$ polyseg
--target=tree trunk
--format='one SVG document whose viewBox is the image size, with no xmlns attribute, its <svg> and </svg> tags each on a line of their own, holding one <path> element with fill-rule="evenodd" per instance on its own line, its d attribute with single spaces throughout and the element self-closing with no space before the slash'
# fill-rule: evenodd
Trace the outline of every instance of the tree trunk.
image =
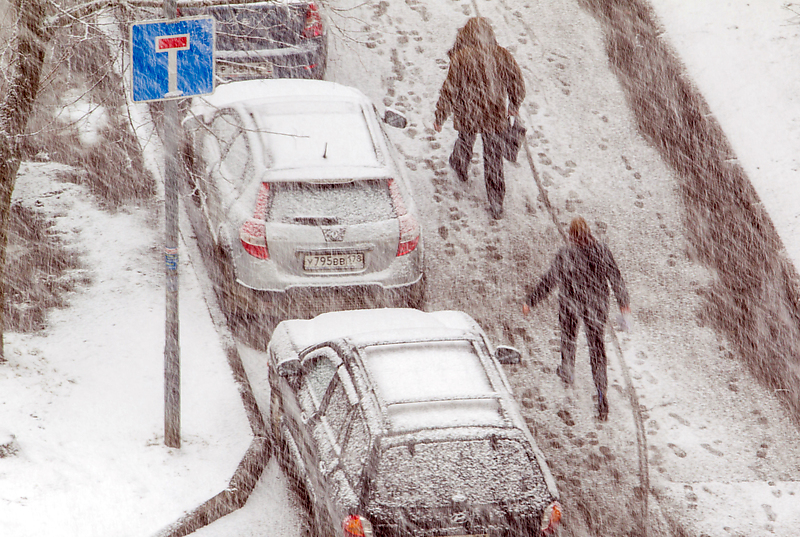
<svg viewBox="0 0 800 537">
<path fill-rule="evenodd" d="M 40 84 L 40 77 L 44 63 L 46 46 L 51 34 L 41 27 L 45 17 L 45 0 L 11 0 L 17 14 L 17 30 L 13 56 L 11 61 L 8 91 L 0 105 L 0 362 L 5 362 L 3 334 L 5 330 L 5 270 L 11 200 L 18 169 L 21 161 L 20 148 L 20 139 L 24 134 Z"/>
</svg>

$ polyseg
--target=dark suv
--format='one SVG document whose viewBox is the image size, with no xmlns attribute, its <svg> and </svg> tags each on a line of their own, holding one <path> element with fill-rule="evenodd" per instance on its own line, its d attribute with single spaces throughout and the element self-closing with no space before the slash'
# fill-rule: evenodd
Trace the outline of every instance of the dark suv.
<svg viewBox="0 0 800 537">
<path fill-rule="evenodd" d="M 215 30 L 216 76 L 220 82 L 265 78 L 304 78 L 323 79 L 327 58 L 327 34 L 318 3 L 314 0 L 274 0 L 249 2 L 242 1 L 209 6 L 185 6 L 180 9 L 181 17 L 204 16 L 213 16 L 216 22 Z"/>
<path fill-rule="evenodd" d="M 556 487 L 543 456 L 522 419 L 500 363 L 520 362 L 519 351 L 502 345 L 492 352 L 484 333 L 472 318 L 461 312 L 446 311 L 431 313 L 410 309 L 373 309 L 325 313 L 310 320 L 287 320 L 278 325 L 269 344 L 271 403 L 271 427 L 277 455 L 309 505 L 312 535 L 399 537 L 544 535 L 553 532 L 561 516 Z"/>
</svg>

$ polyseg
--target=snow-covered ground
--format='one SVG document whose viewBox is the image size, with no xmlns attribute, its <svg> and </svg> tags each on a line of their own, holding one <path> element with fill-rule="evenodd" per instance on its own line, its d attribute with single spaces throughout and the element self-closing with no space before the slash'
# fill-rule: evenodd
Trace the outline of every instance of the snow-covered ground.
<svg viewBox="0 0 800 537">
<path fill-rule="evenodd" d="M 796 60 L 800 54 L 800 4 L 783 0 L 705 0 L 699 3 L 676 0 L 649 0 L 666 32 L 662 35 L 677 52 L 731 143 L 741 164 L 769 214 L 795 267 L 800 268 L 800 208 L 796 194 L 800 163 L 800 72 Z M 751 535 L 795 535 L 800 527 L 800 483 L 795 480 L 779 482 L 733 473 L 724 476 L 706 468 L 694 476 L 694 492 L 691 487 L 685 493 L 700 503 L 689 515 L 699 529 L 714 535 L 744 531 Z M 788 461 L 784 476 L 795 475 L 800 463 Z M 774 440 L 765 435 L 765 442 Z"/>
<path fill-rule="evenodd" d="M 35 335 L 6 334 L 5 354 L 9 362 L 0 367 L 0 441 L 16 452 L 0 459 L 0 534 L 11 537 L 59 535 L 149 535 L 174 520 L 225 488 L 252 439 L 249 424 L 235 383 L 196 277 L 186 255 L 181 264 L 181 346 L 182 448 L 174 450 L 164 445 L 163 379 L 164 301 L 160 227 L 153 207 L 130 207 L 112 214 L 100 208 L 85 187 L 56 180 L 64 166 L 47 163 L 23 163 L 13 199 L 53 217 L 61 241 L 80 252 L 92 283 L 68 296 L 70 307 L 50 312 L 47 331 Z"/>
<path fill-rule="evenodd" d="M 0 459 L 0 535 L 14 537 L 113 535 L 149 536 L 224 488 L 251 440 L 248 422 L 194 272 L 204 268 L 190 264 L 191 240 L 187 232 L 181 245 L 182 447 L 179 451 L 163 446 L 163 359 L 164 309 L 161 212 L 153 207 L 131 207 L 113 214 L 100 210 L 83 188 L 56 180 L 58 165 L 26 162 L 20 172 L 14 199 L 52 215 L 65 242 L 81 251 L 93 283 L 70 296 L 70 307 L 52 312 L 47 331 L 39 335 L 6 334 L 6 363 L 0 369 L 0 443 L 12 446 L 16 453 Z M 651 0 L 667 30 L 665 36 L 675 46 L 729 137 L 796 265 L 800 255 L 800 238 L 791 182 L 797 173 L 799 71 L 796 66 L 800 7 L 780 0 Z M 697 385 L 686 383 L 683 398 L 697 402 L 692 416 L 657 406 L 675 371 L 633 372 L 654 385 L 645 402 L 664 427 L 654 441 L 667 436 L 668 447 L 651 462 L 676 481 L 670 494 L 687 498 L 687 513 L 713 514 L 708 520 L 694 520 L 698 528 L 709 535 L 768 534 L 790 537 L 800 525 L 800 487 L 792 478 L 800 468 L 787 466 L 785 479 L 757 479 L 769 471 L 761 454 L 749 462 L 736 461 L 732 454 L 747 451 L 746 440 L 764 433 L 751 431 L 748 421 L 726 431 L 705 406 Z M 331 78 L 355 85 L 378 77 L 370 62 L 392 63 L 394 76 L 422 82 L 427 89 L 403 100 L 412 120 L 431 121 L 433 101 L 444 74 L 438 61 L 476 3 L 459 3 L 460 16 L 453 18 L 451 2 L 407 2 L 422 19 L 442 26 L 411 33 L 416 20 L 408 20 L 408 33 L 397 37 L 363 33 L 361 43 L 342 40 L 333 48 Z M 254 519 L 277 535 L 286 533 L 265 507 L 286 506 L 284 493 L 264 487 L 262 480 L 245 508 L 198 532 L 203 537 L 258 534 Z M 516 46 L 529 82 L 529 102 L 537 102 L 555 118 L 535 121 L 560 121 L 553 97 L 548 103 L 545 75 L 526 68 L 523 39 L 502 30 L 503 20 L 482 1 L 479 6 L 494 18 L 501 44 Z M 405 68 L 392 45 L 427 46 L 427 65 Z M 483 208 L 464 203 L 458 206 L 466 221 L 487 223 Z M 404 155 L 414 155 L 422 142 L 393 135 Z M 386 88 L 366 83 L 361 89 L 380 103 Z M 622 343 L 628 351 L 644 344 L 644 329 Z M 517 184 L 509 184 L 509 203 L 521 203 L 512 199 L 528 193 Z M 444 154 L 452 138 L 447 126 L 438 152 Z M 571 405 L 590 407 L 591 401 L 575 393 Z M 721 373 L 740 372 L 741 366 L 721 364 Z M 279 479 L 274 465 L 268 466 L 266 479 Z M 509 164 L 507 174 L 511 182 L 520 172 Z M 612 421 L 620 438 L 626 426 Z M 764 436 L 764 442 L 780 444 L 780 438 Z M 375 3 L 375 15 L 390 7 Z M 797 431 L 784 431 L 785 439 L 795 438 Z M 560 133 L 544 133 L 557 143 Z M 635 352 L 627 358 L 633 363 L 641 357 Z M 611 378 L 620 376 L 612 362 Z M 547 61 L 569 62 L 550 55 Z M 601 59 L 591 70 L 604 69 Z M 248 371 L 258 383 L 258 371 Z M 663 381 L 655 386 L 652 373 Z M 536 31 L 538 20 L 528 21 Z"/>
<path fill-rule="evenodd" d="M 704 0 L 700 3 L 681 0 L 649 0 L 666 30 L 664 36 L 679 54 L 692 78 L 705 98 L 729 139 L 741 164 L 765 206 L 795 266 L 800 266 L 800 207 L 795 195 L 800 166 L 800 72 L 796 60 L 800 55 L 800 3 L 783 0 Z"/>
</svg>

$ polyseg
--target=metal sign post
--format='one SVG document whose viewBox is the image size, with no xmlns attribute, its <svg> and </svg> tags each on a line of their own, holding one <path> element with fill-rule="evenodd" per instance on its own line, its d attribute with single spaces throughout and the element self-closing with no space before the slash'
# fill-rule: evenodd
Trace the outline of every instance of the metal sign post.
<svg viewBox="0 0 800 537">
<path fill-rule="evenodd" d="M 164 103 L 165 197 L 165 243 L 166 299 L 164 373 L 165 377 L 164 400 L 165 413 L 164 417 L 165 443 L 169 447 L 180 448 L 180 354 L 179 337 L 178 278 L 178 213 L 179 209 L 178 190 L 178 175 L 180 171 L 178 167 L 176 138 L 179 127 L 177 100 L 169 100 Z M 177 49 L 168 49 L 168 95 L 179 95 L 177 87 Z M 171 20 L 177 17 L 176 0 L 165 0 L 164 7 L 165 16 Z M 168 40 L 156 39 L 156 44 L 161 44 Z"/>
<path fill-rule="evenodd" d="M 164 0 L 164 15 L 171 21 L 134 24 L 131 29 L 132 73 L 132 92 L 134 101 L 164 101 L 165 201 L 165 240 L 166 306 L 164 362 L 164 429 L 165 445 L 180 449 L 180 365 L 178 287 L 178 239 L 179 183 L 182 169 L 179 157 L 180 122 L 177 98 L 212 93 L 214 88 L 214 21 L 211 17 L 177 20 L 176 0 Z"/>
</svg>

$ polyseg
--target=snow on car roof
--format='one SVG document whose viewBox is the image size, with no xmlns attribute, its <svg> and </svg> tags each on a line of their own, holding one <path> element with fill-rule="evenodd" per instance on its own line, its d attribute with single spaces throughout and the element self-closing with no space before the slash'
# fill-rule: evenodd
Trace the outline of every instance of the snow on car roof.
<svg viewBox="0 0 800 537">
<path fill-rule="evenodd" d="M 432 341 L 366 346 L 363 350 L 364 363 L 377 393 L 387 408 L 387 418 L 392 432 L 403 432 L 428 428 L 476 426 L 504 426 L 504 420 L 498 398 L 472 342 L 468 340 Z"/>
<path fill-rule="evenodd" d="M 453 399 L 469 397 L 492 396 L 494 391 L 479 357 L 470 341 L 431 341 L 368 346 L 363 349 L 363 356 L 366 367 L 385 403 L 421 402 L 442 399 Z"/>
<path fill-rule="evenodd" d="M 270 345 L 282 361 L 294 358 L 304 349 L 326 342 L 342 338 L 357 338 L 365 342 L 379 341 L 390 333 L 397 337 L 404 332 L 409 335 L 418 334 L 424 331 L 430 334 L 437 330 L 440 334 L 469 333 L 475 335 L 480 334 L 480 329 L 472 318 L 463 312 L 453 311 L 425 312 L 409 308 L 380 308 L 374 309 L 327 312 L 308 320 L 288 320 L 280 322 L 273 333 Z"/>
<path fill-rule="evenodd" d="M 305 180 L 334 181 L 379 178 L 391 176 L 392 172 L 387 169 L 386 156 L 374 131 L 376 121 L 370 119 L 372 105 L 368 98 L 357 89 L 328 81 L 293 79 L 270 79 L 235 82 L 218 86 L 213 95 L 194 99 L 192 113 L 209 120 L 212 113 L 220 108 L 231 107 L 251 113 L 261 135 L 266 171 L 262 181 L 286 181 Z"/>
<path fill-rule="evenodd" d="M 299 79 L 263 79 L 242 81 L 218 85 L 215 89 L 213 94 L 196 98 L 192 107 L 201 108 L 221 108 L 235 103 L 254 102 L 289 97 L 317 97 L 344 98 L 359 102 L 369 102 L 365 95 L 355 88 L 327 81 Z"/>
<path fill-rule="evenodd" d="M 361 105 L 357 102 L 326 97 L 304 96 L 290 101 L 260 103 L 249 107 L 262 131 L 261 138 L 267 153 L 267 166 L 269 171 L 304 168 L 367 166 L 374 168 L 383 166 Z"/>
<path fill-rule="evenodd" d="M 480 326 L 468 315 L 458 311 L 425 312 L 408 308 L 375 309 L 328 312 L 309 320 L 289 320 L 281 322 L 274 331 L 269 345 L 279 362 L 296 359 L 303 350 L 330 341 L 346 338 L 361 349 L 365 364 L 376 390 L 387 409 L 388 425 L 393 433 L 403 433 L 423 429 L 480 426 L 508 427 L 510 423 L 504 413 L 499 394 L 495 391 L 473 343 L 481 334 Z"/>
</svg>

